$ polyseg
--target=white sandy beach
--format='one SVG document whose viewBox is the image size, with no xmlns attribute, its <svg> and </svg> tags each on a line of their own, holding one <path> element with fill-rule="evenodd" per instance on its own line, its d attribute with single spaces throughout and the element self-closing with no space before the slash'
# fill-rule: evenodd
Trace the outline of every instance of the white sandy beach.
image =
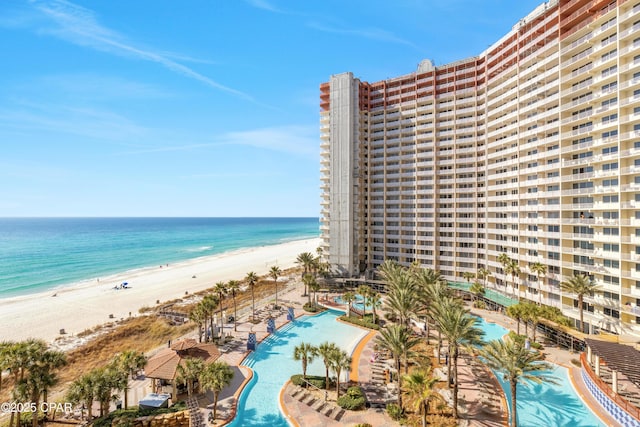
<svg viewBox="0 0 640 427">
<path fill-rule="evenodd" d="M 128 317 L 130 312 L 135 315 L 142 306 L 155 307 L 157 299 L 162 302 L 185 296 L 186 291 L 194 293 L 214 286 L 216 282 L 244 278 L 247 272 L 253 271 L 260 276 L 266 274 L 272 266 L 276 265 L 283 269 L 295 266 L 296 257 L 303 252 L 314 253 L 321 240 L 316 238 L 235 251 L 188 261 L 129 272 L 86 282 L 44 293 L 12 298 L 0 299 L 0 340 L 20 340 L 32 337 L 50 341 L 60 336 L 59 331 L 64 328 L 68 335 L 79 333 L 87 329 L 110 321 L 109 314 L 116 319 Z M 114 286 L 128 281 L 129 289 L 114 290 Z"/>
</svg>

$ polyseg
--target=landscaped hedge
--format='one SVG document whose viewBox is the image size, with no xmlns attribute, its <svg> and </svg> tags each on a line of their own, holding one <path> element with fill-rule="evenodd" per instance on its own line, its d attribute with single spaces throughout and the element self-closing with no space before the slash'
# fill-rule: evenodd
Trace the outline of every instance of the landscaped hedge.
<svg viewBox="0 0 640 427">
<path fill-rule="evenodd" d="M 342 395 L 337 399 L 337 403 L 341 408 L 349 410 L 359 410 L 365 408 L 366 399 L 363 392 L 361 388 L 357 386 L 352 386 L 347 390 L 346 394 Z"/>
<path fill-rule="evenodd" d="M 364 318 L 360 318 L 352 316 L 344 315 L 340 317 L 340 320 L 357 325 L 363 327 L 376 330 L 380 329 L 379 325 L 373 323 L 368 316 Z"/>
<path fill-rule="evenodd" d="M 324 307 L 317 305 L 313 303 L 306 303 L 303 305 L 303 309 L 308 312 L 315 313 L 320 312 L 326 310 Z"/>
<path fill-rule="evenodd" d="M 325 380 L 325 376 L 317 376 L 307 375 L 306 381 L 315 387 L 322 389 L 326 389 Z M 291 375 L 291 382 L 295 385 L 300 386 L 306 388 L 308 384 L 304 381 L 302 374 Z M 329 388 L 333 385 L 333 383 L 330 378 Z"/>
</svg>

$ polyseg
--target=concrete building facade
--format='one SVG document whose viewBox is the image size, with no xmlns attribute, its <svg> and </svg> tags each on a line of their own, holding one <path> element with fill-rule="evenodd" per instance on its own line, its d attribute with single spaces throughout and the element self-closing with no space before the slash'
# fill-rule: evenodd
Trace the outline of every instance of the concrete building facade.
<svg viewBox="0 0 640 427">
<path fill-rule="evenodd" d="M 414 73 L 373 83 L 363 82 L 349 73 L 335 75 L 320 87 L 321 125 L 321 232 L 325 256 L 335 271 L 344 276 L 366 276 L 387 258 L 408 265 L 414 262 L 439 270 L 449 281 L 463 281 L 463 273 L 486 269 L 492 272 L 486 283 L 502 292 L 560 308 L 567 316 L 578 318 L 577 298 L 560 290 L 560 282 L 579 272 L 592 276 L 601 287 L 595 296 L 584 299 L 585 319 L 596 328 L 613 332 L 640 335 L 640 0 L 548 0 L 518 22 L 511 31 L 478 56 L 437 67 L 425 59 Z M 512 281 L 498 260 L 502 253 L 517 261 L 521 274 Z M 538 262 L 546 266 L 546 273 L 539 276 L 532 266 Z"/>
</svg>

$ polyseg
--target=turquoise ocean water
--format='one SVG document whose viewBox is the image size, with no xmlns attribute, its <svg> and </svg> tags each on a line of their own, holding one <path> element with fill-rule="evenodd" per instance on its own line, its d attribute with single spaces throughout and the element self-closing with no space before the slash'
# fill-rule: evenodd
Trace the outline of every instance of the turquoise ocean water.
<svg viewBox="0 0 640 427">
<path fill-rule="evenodd" d="M 45 291 L 60 286 L 131 270 L 213 255 L 238 249 L 276 244 L 319 236 L 319 218 L 0 218 L 0 298 L 23 295 Z"/>
</svg>

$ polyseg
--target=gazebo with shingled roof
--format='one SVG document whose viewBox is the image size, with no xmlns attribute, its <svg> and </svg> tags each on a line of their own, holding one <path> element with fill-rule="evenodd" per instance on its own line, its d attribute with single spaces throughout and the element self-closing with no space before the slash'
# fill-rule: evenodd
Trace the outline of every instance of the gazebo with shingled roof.
<svg viewBox="0 0 640 427">
<path fill-rule="evenodd" d="M 209 343 L 199 343 L 194 339 L 183 339 L 172 344 L 168 347 L 160 351 L 149 359 L 144 369 L 146 377 L 152 379 L 152 388 L 155 393 L 160 387 L 160 381 L 166 381 L 172 385 L 172 400 L 175 401 L 177 394 L 176 378 L 178 366 L 184 363 L 184 360 L 188 358 L 197 358 L 202 360 L 207 365 L 212 363 L 218 359 L 221 354 L 216 345 Z"/>
</svg>

